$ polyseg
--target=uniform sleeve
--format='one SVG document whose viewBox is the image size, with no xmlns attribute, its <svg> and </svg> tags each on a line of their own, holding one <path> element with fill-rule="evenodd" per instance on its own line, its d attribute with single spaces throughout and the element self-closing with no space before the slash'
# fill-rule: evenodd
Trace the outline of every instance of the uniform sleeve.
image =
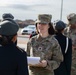
<svg viewBox="0 0 76 75">
<path fill-rule="evenodd" d="M 27 50 L 26 48 L 27 56 L 33 56 L 32 46 L 35 41 L 35 38 L 30 38 L 30 39 L 27 44 Z"/>
<path fill-rule="evenodd" d="M 62 55 L 60 44 L 59 46 L 58 41 L 56 44 L 56 41 L 52 49 L 52 57 L 49 61 L 47 58 L 47 64 L 46 69 L 48 69 L 52 71 L 58 68 L 60 64 L 63 60 L 63 53 Z"/>
<path fill-rule="evenodd" d="M 27 57 L 26 52 L 23 51 L 18 57 L 17 59 L 18 61 L 18 66 L 17 71 L 17 75 L 29 75 L 28 70 Z"/>
<path fill-rule="evenodd" d="M 31 42 L 30 41 L 32 40 L 29 40 L 27 44 L 26 53 L 27 51 L 27 56 L 30 56 L 30 52 L 31 46 Z"/>
</svg>

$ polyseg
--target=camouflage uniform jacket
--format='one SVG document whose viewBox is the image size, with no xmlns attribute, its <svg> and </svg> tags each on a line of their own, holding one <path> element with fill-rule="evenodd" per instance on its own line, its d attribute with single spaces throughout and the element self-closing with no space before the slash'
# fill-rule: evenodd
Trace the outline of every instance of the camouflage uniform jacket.
<svg viewBox="0 0 76 75">
<path fill-rule="evenodd" d="M 72 39 L 72 46 L 75 46 L 76 48 L 76 29 L 72 29 L 69 27 L 67 27 L 64 34 L 70 38 Z M 68 29 L 69 29 L 69 30 L 68 31 Z"/>
<path fill-rule="evenodd" d="M 43 59 L 47 61 L 48 64 L 47 65 L 45 68 L 41 67 L 30 67 L 31 73 L 31 75 L 54 75 L 54 71 L 53 73 L 54 69 L 58 68 L 60 64 L 63 60 L 63 57 L 60 46 L 58 43 L 58 42 L 54 37 L 54 36 L 49 35 L 48 37 L 44 38 L 43 38 L 38 35 L 37 35 L 33 37 L 32 37 L 27 44 L 27 54 L 28 56 L 32 56 L 33 54 L 34 57 L 38 57 L 38 55 L 41 59 L 42 61 Z M 32 51 L 34 53 L 29 53 Z"/>
<path fill-rule="evenodd" d="M 72 45 L 75 46 L 76 46 L 76 29 L 72 30 L 74 29 L 70 29 L 69 32 L 69 36 L 72 40 Z"/>
</svg>

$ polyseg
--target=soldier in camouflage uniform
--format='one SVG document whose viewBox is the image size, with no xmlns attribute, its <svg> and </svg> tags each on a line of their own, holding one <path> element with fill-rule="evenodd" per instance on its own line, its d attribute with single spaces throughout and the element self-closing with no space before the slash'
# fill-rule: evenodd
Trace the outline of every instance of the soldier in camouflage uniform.
<svg viewBox="0 0 76 75">
<path fill-rule="evenodd" d="M 58 41 L 54 38 L 53 33 L 54 35 L 54 31 L 53 27 L 51 23 L 51 17 L 53 16 L 46 14 L 40 14 L 38 17 L 37 22 L 36 20 L 36 24 L 39 34 L 31 38 L 27 44 L 27 50 L 26 51 L 28 56 L 40 57 L 41 59 L 40 58 L 40 63 L 38 64 L 29 66 L 30 71 L 30 75 L 54 75 L 54 70 L 58 68 L 60 64 L 63 60 L 63 57 L 60 46 L 58 43 Z"/>
<path fill-rule="evenodd" d="M 68 15 L 67 18 L 69 23 L 69 27 L 67 27 L 67 31 L 68 29 L 67 33 L 68 37 L 70 37 L 72 40 L 72 66 L 71 75 L 76 75 L 76 14 L 74 13 L 72 13 Z"/>
</svg>

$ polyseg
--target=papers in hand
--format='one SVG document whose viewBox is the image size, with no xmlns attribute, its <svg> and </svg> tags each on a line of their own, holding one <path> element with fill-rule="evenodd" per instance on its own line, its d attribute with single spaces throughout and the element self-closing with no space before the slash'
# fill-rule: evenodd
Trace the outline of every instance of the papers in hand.
<svg viewBox="0 0 76 75">
<path fill-rule="evenodd" d="M 33 65 L 38 64 L 40 61 L 40 57 L 27 57 L 27 61 L 29 66 L 30 64 Z"/>
</svg>

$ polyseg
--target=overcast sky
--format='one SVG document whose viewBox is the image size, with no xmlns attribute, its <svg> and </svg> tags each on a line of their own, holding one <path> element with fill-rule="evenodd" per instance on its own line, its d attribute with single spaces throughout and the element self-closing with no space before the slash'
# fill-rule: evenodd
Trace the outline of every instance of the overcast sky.
<svg viewBox="0 0 76 75">
<path fill-rule="evenodd" d="M 2 19 L 2 14 L 5 13 L 10 13 L 14 15 L 15 19 L 26 20 L 27 19 L 31 19 L 36 20 L 39 13 L 40 14 L 51 14 L 52 16 L 52 21 L 59 19 L 60 19 L 61 9 L 61 2 L 62 0 L 0 0 L 0 19 Z M 76 13 L 76 0 L 63 0 L 63 6 L 62 19 L 63 21 L 67 22 L 67 15 L 71 13 Z"/>
</svg>

